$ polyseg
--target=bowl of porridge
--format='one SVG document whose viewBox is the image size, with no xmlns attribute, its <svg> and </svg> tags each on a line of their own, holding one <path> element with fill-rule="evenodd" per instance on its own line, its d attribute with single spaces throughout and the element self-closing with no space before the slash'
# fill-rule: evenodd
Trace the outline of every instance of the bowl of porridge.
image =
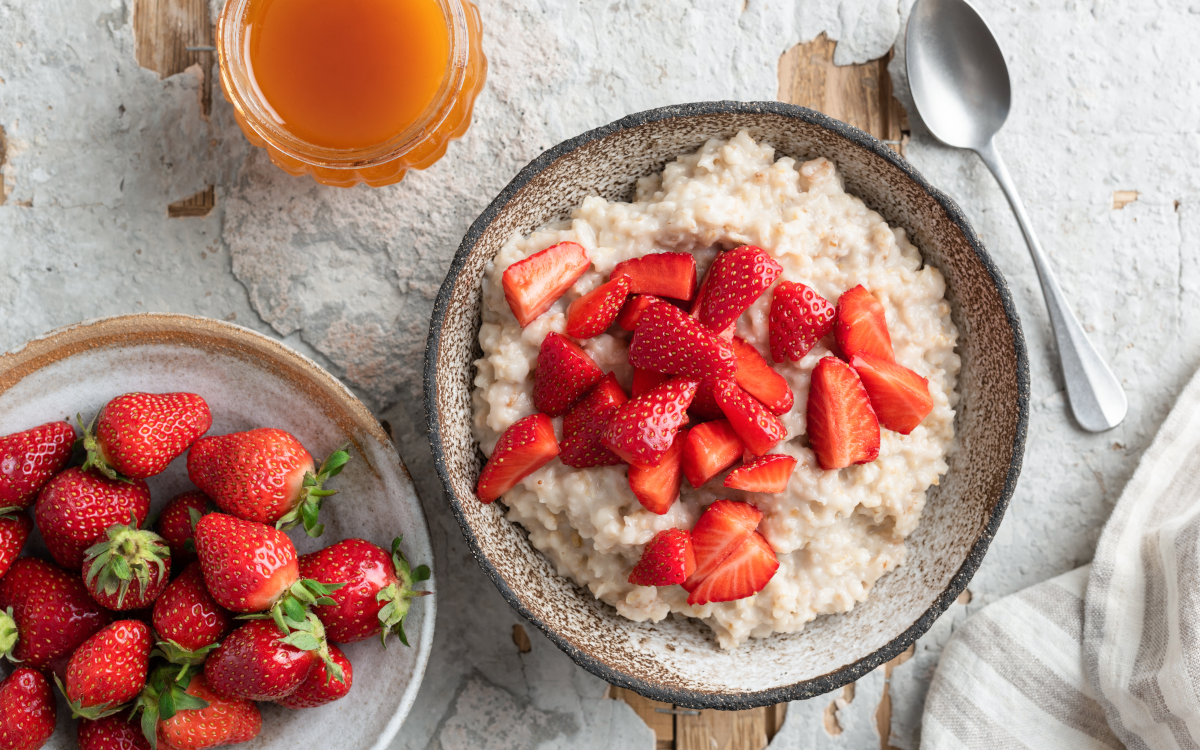
<svg viewBox="0 0 1200 750">
<path fill-rule="evenodd" d="M 807 109 L 776 103 L 709 102 L 642 112 L 558 145 L 528 165 L 473 224 L 460 247 L 434 306 L 425 364 L 426 413 L 437 467 L 465 536 L 484 570 L 511 604 L 583 667 L 610 682 L 662 701 L 698 708 L 745 708 L 810 697 L 854 681 L 911 645 L 966 588 L 1001 520 L 1020 471 L 1028 409 L 1028 373 L 1023 337 L 1006 283 L 956 205 L 874 137 Z"/>
</svg>

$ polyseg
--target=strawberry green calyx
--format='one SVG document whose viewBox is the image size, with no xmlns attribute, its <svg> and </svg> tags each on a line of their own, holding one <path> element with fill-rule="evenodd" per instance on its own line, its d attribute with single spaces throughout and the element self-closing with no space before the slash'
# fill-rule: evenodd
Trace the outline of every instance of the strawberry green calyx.
<svg viewBox="0 0 1200 750">
<path fill-rule="evenodd" d="M 13 614 L 13 610 L 11 606 L 4 610 L 0 610 L 0 660 L 7 659 L 15 663 L 20 661 L 11 655 L 19 640 L 19 632 Z"/>
<path fill-rule="evenodd" d="M 131 584 L 136 581 L 139 587 L 139 596 L 144 598 L 151 581 L 162 581 L 166 579 L 170 557 L 169 548 L 160 535 L 147 530 L 138 529 L 136 517 L 131 516 L 129 525 L 115 524 L 106 529 L 106 540 L 96 544 L 86 550 L 85 555 L 86 582 L 89 587 L 108 596 L 117 595 L 118 606 L 122 606 Z"/>
<path fill-rule="evenodd" d="M 350 457 L 344 446 L 328 457 L 321 465 L 316 474 L 307 471 L 302 481 L 302 488 L 296 506 L 286 514 L 279 518 L 275 528 L 285 531 L 303 523 L 305 532 L 311 537 L 318 537 L 322 535 L 325 526 L 318 521 L 319 513 L 326 497 L 337 494 L 337 490 L 324 489 L 324 483 L 341 472 Z"/>
<path fill-rule="evenodd" d="M 16 506 L 8 506 L 4 507 L 0 507 L 0 520 L 15 518 L 23 509 Z"/>
<path fill-rule="evenodd" d="M 334 679 L 341 683 L 345 682 L 343 669 L 340 665 L 333 661 L 325 635 L 324 627 L 320 620 L 314 613 L 308 612 L 304 623 L 295 625 L 291 633 L 285 637 L 281 638 L 280 642 L 305 651 L 315 651 L 326 667 L 327 680 Z"/>
<path fill-rule="evenodd" d="M 87 453 L 86 458 L 80 469 L 86 472 L 93 469 L 112 480 L 128 482 L 133 481 L 114 469 L 105 458 L 104 452 L 93 431 L 96 421 L 99 417 L 99 413 L 88 425 L 84 425 L 81 414 L 77 414 L 77 420 L 83 434 L 77 443 L 82 445 Z"/>
<path fill-rule="evenodd" d="M 157 725 L 160 720 L 169 720 L 180 710 L 198 710 L 208 707 L 209 702 L 185 692 L 193 676 L 199 672 L 199 668 L 192 666 L 185 666 L 181 671 L 169 665 L 163 665 L 152 671 L 142 691 L 133 705 L 132 713 L 141 712 L 141 726 L 143 734 L 153 750 L 157 750 Z"/>
<path fill-rule="evenodd" d="M 95 721 L 120 712 L 129 707 L 130 703 L 120 704 L 114 704 L 107 702 L 84 707 L 81 700 L 72 701 L 67 696 L 67 689 L 56 673 L 53 678 L 60 691 L 66 700 L 69 709 L 73 718 Z"/>
<path fill-rule="evenodd" d="M 273 619 L 282 634 L 286 636 L 294 630 L 303 630 L 309 627 L 310 608 L 315 605 L 324 605 L 336 603 L 328 595 L 344 586 L 344 583 L 327 584 L 311 579 L 304 579 L 296 582 L 277 600 L 267 612 L 240 615 L 237 619 Z"/>
<path fill-rule="evenodd" d="M 187 649 L 170 639 L 157 642 L 155 649 L 151 653 L 151 657 L 159 656 L 172 664 L 186 666 L 197 666 L 203 664 L 211 652 L 220 646 L 220 642 L 216 642 L 195 650 Z"/>
<path fill-rule="evenodd" d="M 381 641 L 386 649 L 386 636 L 393 631 L 405 646 L 409 645 L 403 625 L 410 608 L 412 599 L 432 594 L 432 591 L 414 589 L 416 584 L 428 580 L 431 575 L 430 569 L 425 564 L 412 569 L 400 550 L 402 536 L 398 536 L 392 541 L 391 550 L 394 564 L 399 583 L 390 585 L 379 592 L 376 597 L 377 602 L 387 602 L 379 612 L 378 618 L 382 626 Z"/>
</svg>

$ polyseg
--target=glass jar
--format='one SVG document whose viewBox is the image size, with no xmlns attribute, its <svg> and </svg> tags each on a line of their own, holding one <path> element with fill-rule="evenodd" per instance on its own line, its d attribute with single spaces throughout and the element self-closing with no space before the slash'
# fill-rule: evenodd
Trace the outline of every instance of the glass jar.
<svg viewBox="0 0 1200 750">
<path fill-rule="evenodd" d="M 474 102 L 485 81 L 487 62 L 481 47 L 481 29 L 478 9 L 468 0 L 437 0 L 446 24 L 449 53 L 441 85 L 422 114 L 402 132 L 381 143 L 351 148 L 331 148 L 308 142 L 289 130 L 265 99 L 252 73 L 248 28 L 253 5 L 267 0 L 228 0 L 218 20 L 217 38 L 221 83 L 226 97 L 233 105 L 236 120 L 252 145 L 266 148 L 272 162 L 291 175 L 311 174 L 319 183 L 349 188 L 361 182 L 376 187 L 399 182 L 410 168 L 425 169 L 444 155 L 449 141 L 461 137 L 469 126 Z"/>
</svg>

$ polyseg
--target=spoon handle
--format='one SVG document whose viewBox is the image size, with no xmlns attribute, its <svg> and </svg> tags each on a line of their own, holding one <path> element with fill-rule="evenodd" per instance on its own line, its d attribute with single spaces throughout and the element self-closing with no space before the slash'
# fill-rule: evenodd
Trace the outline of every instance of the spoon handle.
<svg viewBox="0 0 1200 750">
<path fill-rule="evenodd" d="M 1117 378 L 1090 342 L 1064 296 L 1046 255 L 1037 238 L 1009 173 L 992 140 L 976 151 L 993 173 L 1011 205 L 1030 250 L 1047 305 L 1062 365 L 1066 388 L 1073 413 L 1080 426 L 1091 432 L 1100 432 L 1113 428 L 1123 420 L 1127 411 L 1127 398 Z"/>
</svg>

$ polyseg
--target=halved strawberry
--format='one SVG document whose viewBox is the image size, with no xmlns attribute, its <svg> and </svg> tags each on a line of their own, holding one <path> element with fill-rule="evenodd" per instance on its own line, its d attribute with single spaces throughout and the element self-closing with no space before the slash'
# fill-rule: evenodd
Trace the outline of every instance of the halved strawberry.
<svg viewBox="0 0 1200 750">
<path fill-rule="evenodd" d="M 688 604 L 699 605 L 715 602 L 733 601 L 754 595 L 763 589 L 776 573 L 779 563 L 774 551 L 764 537 L 757 532 L 752 532 L 744 542 L 727 556 L 715 570 L 701 581 L 689 594 Z"/>
<path fill-rule="evenodd" d="M 601 438 L 608 422 L 618 407 L 629 399 L 617 382 L 615 375 L 609 373 L 582 399 L 565 416 L 563 426 L 564 438 L 560 445 L 560 460 L 566 465 L 576 468 L 621 464 L 621 459 L 601 444 Z"/>
<path fill-rule="evenodd" d="M 756 455 L 763 455 L 785 438 L 788 432 L 779 419 L 756 399 L 745 391 L 733 379 L 714 382 L 714 397 L 733 427 L 748 449 Z"/>
<path fill-rule="evenodd" d="M 702 381 L 689 409 L 689 414 L 698 422 L 721 419 L 725 416 L 715 398 L 713 391 L 713 386 L 716 381 L 710 379 Z"/>
<path fill-rule="evenodd" d="M 522 418 L 510 426 L 501 436 L 480 475 L 476 492 L 481 502 L 490 503 L 505 493 L 519 482 L 558 455 L 559 451 L 551 420 L 547 415 L 539 413 Z"/>
<path fill-rule="evenodd" d="M 737 363 L 736 381 L 744 390 L 757 399 L 772 413 L 777 415 L 787 413 L 794 405 L 794 395 L 787 381 L 766 361 L 755 347 L 739 337 L 734 336 L 731 341 Z"/>
<path fill-rule="evenodd" d="M 694 590 L 734 551 L 739 548 L 754 531 L 763 517 L 763 512 L 750 503 L 725 499 L 720 499 L 708 506 L 693 527 L 691 534 L 697 568 L 682 585 L 690 592 Z"/>
<path fill-rule="evenodd" d="M 866 390 L 873 408 L 881 426 L 906 435 L 911 433 L 932 410 L 933 402 L 929 392 L 928 381 L 913 371 L 898 364 L 864 353 L 853 356 L 850 362 Z"/>
<path fill-rule="evenodd" d="M 629 294 L 629 283 L 627 278 L 621 277 L 609 281 L 572 302 L 567 311 L 566 333 L 571 336 L 582 339 L 593 337 L 605 331 L 617 317 Z"/>
<path fill-rule="evenodd" d="M 698 425 L 690 430 L 687 441 L 683 448 L 682 463 L 683 473 L 693 487 L 698 488 L 722 471 L 734 464 L 742 458 L 744 444 L 726 418 Z"/>
<path fill-rule="evenodd" d="M 657 466 L 672 444 L 676 433 L 687 417 L 686 411 L 695 393 L 698 381 L 679 378 L 669 381 L 652 390 L 629 401 L 618 409 L 607 425 L 601 443 L 629 463 Z"/>
<path fill-rule="evenodd" d="M 584 247 L 574 242 L 562 242 L 528 257 L 509 266 L 503 274 L 502 283 L 506 300 L 522 328 L 526 326 L 545 311 L 567 291 L 590 266 L 590 260 Z"/>
<path fill-rule="evenodd" d="M 638 368 L 635 367 L 631 387 L 631 393 L 634 398 L 653 389 L 670 379 L 670 375 L 653 370 Z"/>
<path fill-rule="evenodd" d="M 689 532 L 682 529 L 673 528 L 658 532 L 644 548 L 641 557 L 628 578 L 630 584 L 645 586 L 663 586 L 680 584 L 692 574 L 696 565 Z"/>
<path fill-rule="evenodd" d="M 551 332 L 543 340 L 539 352 L 534 377 L 533 401 L 535 408 L 553 417 L 562 415 L 584 394 L 603 378 L 604 374 L 587 353 L 574 341 L 556 332 Z"/>
<path fill-rule="evenodd" d="M 843 356 L 847 361 L 857 354 L 866 353 L 892 363 L 895 359 L 883 305 L 860 284 L 842 294 L 837 303 L 836 320 L 834 328 L 835 338 Z"/>
<path fill-rule="evenodd" d="M 797 463 L 796 458 L 783 454 L 770 454 L 761 457 L 732 471 L 725 479 L 724 486 L 750 492 L 777 493 L 784 491 Z"/>
<path fill-rule="evenodd" d="M 657 466 L 640 466 L 632 463 L 628 470 L 628 480 L 631 489 L 644 508 L 653 513 L 661 515 L 666 513 L 679 496 L 682 479 L 681 468 L 681 459 L 690 430 L 682 429 L 676 433 L 670 448 L 665 452 Z"/>
<path fill-rule="evenodd" d="M 774 288 L 769 317 L 769 339 L 772 358 L 777 362 L 782 362 L 786 358 L 799 362 L 833 327 L 837 313 L 833 305 L 806 285 L 784 280 Z"/>
<path fill-rule="evenodd" d="M 630 295 L 617 318 L 617 324 L 626 331 L 635 331 L 644 310 L 656 302 L 665 302 L 657 297 L 650 295 Z"/>
<path fill-rule="evenodd" d="M 731 378 L 736 376 L 736 361 L 729 343 L 715 336 L 674 306 L 667 304 L 658 304 L 648 307 L 643 313 L 628 350 L 628 362 L 636 367 L 679 375 L 697 380 Z"/>
<path fill-rule="evenodd" d="M 868 395 L 859 377 L 849 365 L 834 357 L 825 357 L 819 361 L 812 374 L 807 406 L 807 429 L 810 446 L 814 451 L 822 469 L 833 470 L 873 461 L 878 457 L 880 442 L 879 424 Z"/>
<path fill-rule="evenodd" d="M 721 252 L 714 257 L 714 261 L 710 264 L 702 278 L 694 298 L 689 306 L 688 313 L 694 318 L 699 319 L 700 310 L 703 304 L 710 278 L 711 278 L 716 259 L 720 257 Z"/>
<path fill-rule="evenodd" d="M 737 319 L 782 273 L 782 267 L 762 249 L 755 246 L 745 245 L 719 255 L 714 261 L 708 275 L 706 292 L 700 308 L 700 320 L 709 330 L 722 331 Z"/>
<path fill-rule="evenodd" d="M 610 279 L 626 276 L 629 280 L 631 294 L 648 294 L 684 300 L 691 300 L 696 290 L 696 263 L 693 255 L 685 252 L 666 252 L 646 255 L 618 263 L 610 274 Z"/>
</svg>

